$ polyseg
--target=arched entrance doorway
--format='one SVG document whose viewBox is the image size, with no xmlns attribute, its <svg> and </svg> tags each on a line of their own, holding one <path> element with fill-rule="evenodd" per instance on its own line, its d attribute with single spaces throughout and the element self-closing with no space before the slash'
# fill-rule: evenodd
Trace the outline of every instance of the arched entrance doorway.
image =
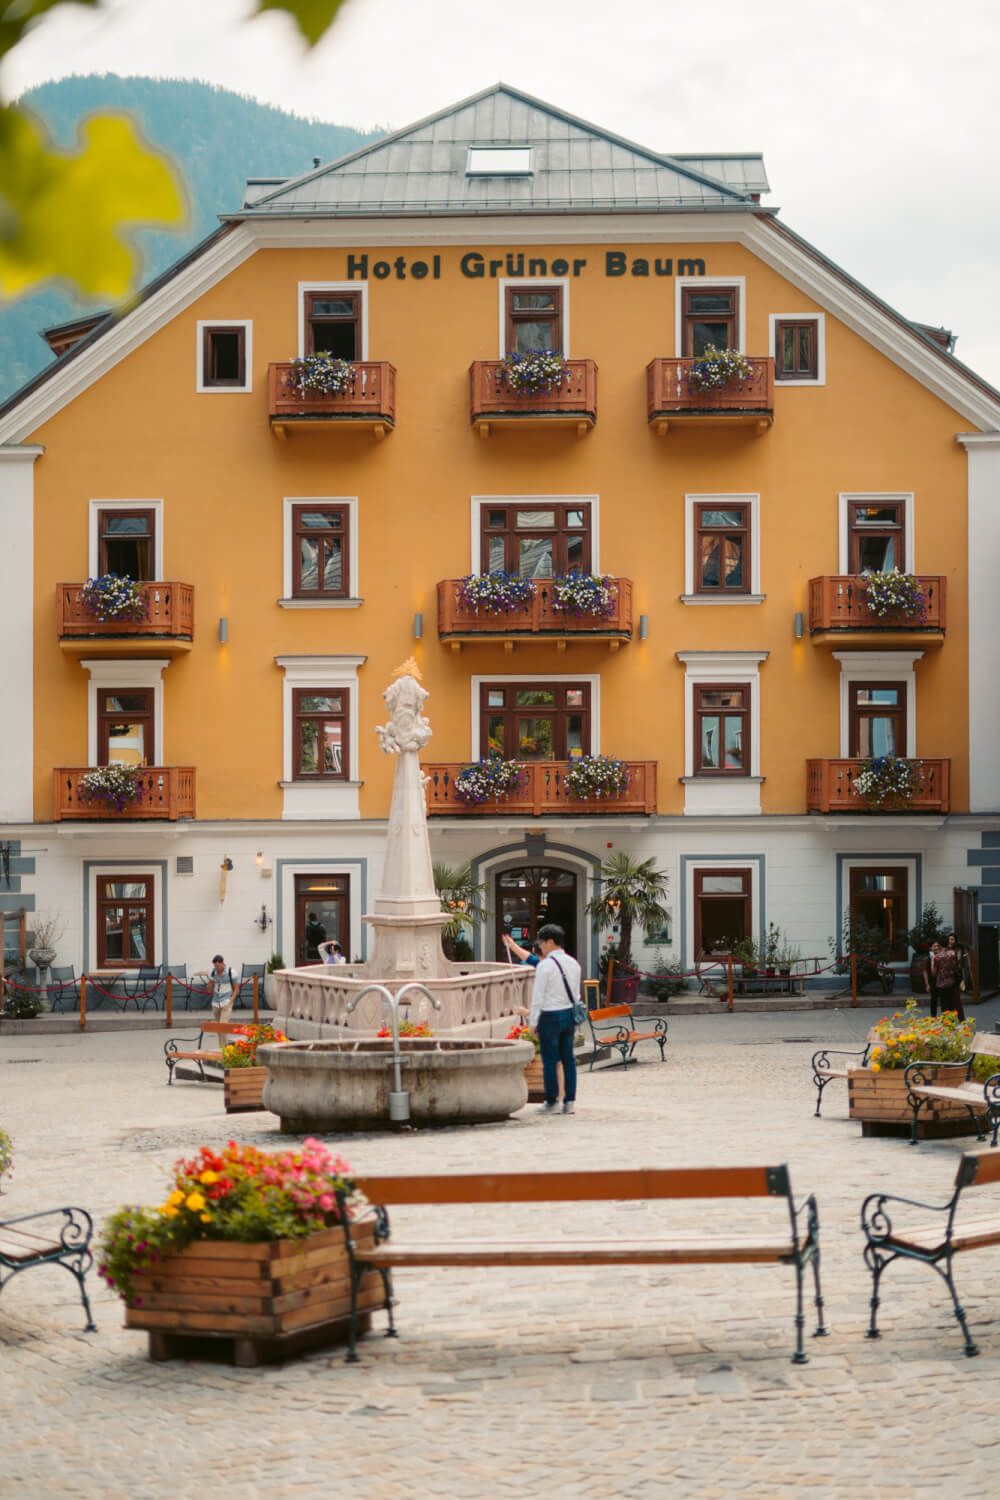
<svg viewBox="0 0 1000 1500">
<path fill-rule="evenodd" d="M 577 878 L 571 871 L 544 865 L 527 865 L 504 871 L 496 876 L 494 909 L 496 914 L 496 958 L 505 959 L 507 954 L 500 939 L 505 931 L 521 946 L 530 947 L 539 927 L 548 922 L 558 923 L 566 931 L 566 947 L 569 952 L 576 954 Z"/>
</svg>

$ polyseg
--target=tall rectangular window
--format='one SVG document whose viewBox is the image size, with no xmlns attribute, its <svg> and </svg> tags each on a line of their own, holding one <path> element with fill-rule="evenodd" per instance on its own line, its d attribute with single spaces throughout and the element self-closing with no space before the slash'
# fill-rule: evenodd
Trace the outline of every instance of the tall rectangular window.
<svg viewBox="0 0 1000 1500">
<path fill-rule="evenodd" d="M 114 573 L 140 582 L 154 579 L 155 559 L 155 510 L 146 508 L 124 509 L 116 507 L 98 511 L 98 567 L 101 574 Z"/>
<path fill-rule="evenodd" d="M 538 286 L 506 287 L 506 326 L 505 345 L 507 354 L 529 352 L 535 350 L 553 350 L 561 354 L 563 349 L 563 289 L 559 286 Z"/>
<path fill-rule="evenodd" d="M 857 574 L 865 571 L 886 572 L 906 569 L 905 502 L 901 500 L 853 501 L 848 502 L 848 549 L 850 573 Z"/>
<path fill-rule="evenodd" d="M 531 579 L 543 579 L 573 571 L 589 572 L 591 565 L 591 506 L 582 503 L 543 505 L 536 502 L 481 507 L 481 565 L 483 573 L 512 572 Z"/>
<path fill-rule="evenodd" d="M 747 593 L 750 589 L 750 507 L 746 504 L 719 504 L 711 502 L 695 504 L 695 592 L 707 594 L 721 593 L 732 594 Z"/>
<path fill-rule="evenodd" d="M 739 313 L 739 291 L 737 287 L 683 287 L 681 295 L 682 343 L 683 357 L 698 358 L 709 348 L 724 349 L 738 347 Z"/>
<path fill-rule="evenodd" d="M 329 292 L 317 291 L 305 293 L 306 354 L 327 353 L 348 361 L 355 361 L 361 357 L 360 321 L 361 317 L 361 292 Z"/>
<path fill-rule="evenodd" d="M 696 953 L 730 952 L 733 944 L 751 935 L 751 870 L 743 868 L 729 869 L 707 868 L 694 870 L 694 936 Z"/>
<path fill-rule="evenodd" d="M 292 512 L 293 577 L 293 596 L 307 598 L 347 598 L 350 592 L 349 563 L 349 507 L 345 505 L 295 505 Z"/>
<path fill-rule="evenodd" d="M 797 380 L 818 379 L 818 323 L 816 319 L 780 320 L 775 322 L 774 370 L 776 380 Z"/>
<path fill-rule="evenodd" d="M 246 331 L 243 325 L 225 326 L 205 326 L 202 331 L 203 342 L 202 353 L 202 385 L 207 388 L 230 387 L 243 388 L 246 383 Z"/>
<path fill-rule="evenodd" d="M 909 952 L 905 934 L 908 926 L 908 869 L 904 866 L 877 869 L 856 867 L 850 869 L 850 909 L 852 917 L 880 933 L 891 958 L 899 962 L 905 961 Z"/>
<path fill-rule="evenodd" d="M 695 775 L 730 775 L 743 776 L 749 774 L 749 733 L 750 685 L 694 684 L 695 743 Z"/>
<path fill-rule="evenodd" d="M 154 689 L 129 689 L 116 688 L 109 690 L 98 690 L 98 763 L 102 765 L 115 764 L 137 767 L 148 765 L 154 758 Z"/>
<path fill-rule="evenodd" d="M 570 684 L 508 683 L 482 684 L 480 691 L 481 755 L 523 760 L 567 760 L 579 758 L 590 751 L 590 686 L 585 683 Z"/>
<path fill-rule="evenodd" d="M 348 778 L 349 712 L 349 694 L 346 688 L 329 691 L 297 689 L 293 693 L 293 772 L 295 779 L 311 780 L 320 778 L 344 780 Z"/>
<path fill-rule="evenodd" d="M 154 880 L 152 876 L 117 875 L 113 877 L 99 876 L 97 883 L 97 950 L 98 966 L 102 968 L 123 968 L 152 963 L 155 947 L 154 914 Z"/>
<path fill-rule="evenodd" d="M 907 693 L 905 682 L 866 682 L 849 684 L 850 728 L 850 753 L 852 757 L 868 758 L 886 756 L 905 757 L 907 741 L 906 706 Z"/>
</svg>

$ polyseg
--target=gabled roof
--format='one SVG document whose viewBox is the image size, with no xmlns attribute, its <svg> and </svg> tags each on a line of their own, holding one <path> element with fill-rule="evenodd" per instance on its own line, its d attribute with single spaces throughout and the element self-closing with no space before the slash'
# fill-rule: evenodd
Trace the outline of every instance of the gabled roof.
<svg viewBox="0 0 1000 1500">
<path fill-rule="evenodd" d="M 731 210 L 755 206 L 751 194 L 767 186 L 760 157 L 675 158 L 661 155 L 500 83 L 350 154 L 262 193 L 251 190 L 239 218 L 333 215 L 542 212 Z M 468 176 L 468 148 L 519 145 L 531 147 L 530 173 Z"/>
</svg>

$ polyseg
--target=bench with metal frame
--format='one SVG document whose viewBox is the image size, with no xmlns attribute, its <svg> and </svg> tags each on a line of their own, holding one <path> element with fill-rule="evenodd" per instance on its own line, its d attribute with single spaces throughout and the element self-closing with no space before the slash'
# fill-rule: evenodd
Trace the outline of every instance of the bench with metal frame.
<svg viewBox="0 0 1000 1500">
<path fill-rule="evenodd" d="M 916 1061 L 905 1068 L 904 1079 L 908 1089 L 907 1100 L 913 1110 L 910 1143 L 916 1146 L 919 1110 L 936 1100 L 963 1103 L 976 1126 L 978 1139 L 984 1140 L 987 1129 L 992 1128 L 991 1148 L 996 1147 L 1000 1130 L 1000 1070 L 983 1081 L 972 1079 L 971 1072 L 977 1055 L 1000 1059 L 1000 1035 L 989 1033 L 976 1033 L 969 1045 L 971 1054 L 958 1062 L 966 1066 L 966 1077 L 961 1083 L 949 1085 L 937 1082 L 930 1070 L 955 1065 Z"/>
<path fill-rule="evenodd" d="M 93 1228 L 91 1216 L 81 1208 L 69 1206 L 34 1213 L 0 1221 L 0 1293 L 16 1275 L 38 1266 L 58 1264 L 66 1268 L 77 1281 L 87 1320 L 85 1331 L 96 1331 L 85 1283 L 85 1277 L 92 1264 L 90 1245 Z M 62 1221 L 44 1229 L 40 1227 L 46 1220 L 58 1219 Z"/>
<path fill-rule="evenodd" d="M 953 1257 L 959 1253 L 1000 1245 L 1000 1203 L 989 1216 L 956 1224 L 956 1212 L 963 1193 L 974 1186 L 985 1186 L 1000 1181 L 1000 1154 L 983 1148 L 962 1155 L 952 1195 L 945 1204 L 929 1204 L 883 1192 L 871 1194 L 862 1203 L 861 1222 L 867 1243 L 862 1254 L 872 1275 L 871 1312 L 867 1338 L 880 1338 L 877 1321 L 881 1277 L 890 1264 L 902 1258 L 931 1266 L 943 1278 L 952 1299 L 953 1309 L 965 1340 L 965 1354 L 971 1358 L 980 1350 L 971 1337 L 964 1312 L 957 1295 L 953 1277 Z M 937 1219 L 903 1228 L 899 1226 L 895 1205 L 938 1215 Z M 926 1322 L 926 1308 L 921 1303 L 921 1319 Z"/>
<path fill-rule="evenodd" d="M 837 1050 L 825 1048 L 813 1054 L 810 1064 L 813 1072 L 813 1082 L 817 1089 L 815 1117 L 820 1117 L 823 1090 L 835 1079 L 846 1079 L 851 1071 L 865 1068 L 868 1064 L 872 1046 L 879 1040 L 877 1030 L 874 1026 L 867 1034 L 864 1048 L 859 1050 Z M 830 1059 L 850 1058 L 857 1059 L 848 1066 L 842 1065 L 832 1066 Z"/>
<path fill-rule="evenodd" d="M 412 1267 L 467 1268 L 599 1265 L 603 1266 L 762 1263 L 794 1266 L 796 1278 L 795 1347 L 791 1362 L 801 1364 L 808 1360 L 803 1348 L 805 1271 L 812 1265 L 817 1323 L 815 1336 L 826 1335 L 819 1272 L 819 1216 L 813 1194 L 797 1206 L 792 1196 L 787 1165 L 761 1166 L 524 1173 L 454 1174 L 419 1177 L 360 1177 L 354 1183 L 376 1209 L 375 1246 L 359 1249 L 353 1242 L 343 1189 L 337 1193 L 351 1270 L 352 1289 L 348 1361 L 357 1360 L 358 1291 L 364 1272 L 377 1268 L 382 1278 L 389 1336 L 396 1337 L 392 1270 Z M 789 1219 L 764 1231 L 730 1227 L 716 1233 L 669 1233 L 661 1237 L 581 1239 L 561 1237 L 544 1240 L 454 1238 L 449 1223 L 438 1241 L 393 1239 L 387 1209 L 410 1205 L 456 1206 L 668 1200 L 762 1198 L 783 1199 Z M 642 1298 L 642 1316 L 648 1316 L 648 1294 Z"/>
<path fill-rule="evenodd" d="M 222 1062 L 222 1049 L 226 1037 L 244 1023 L 237 1021 L 229 1020 L 224 1022 L 204 1021 L 197 1037 L 171 1037 L 164 1043 L 164 1055 L 168 1073 L 168 1084 L 173 1084 L 175 1071 L 178 1078 L 193 1081 L 224 1084 L 225 1072 Z M 218 1036 L 220 1040 L 218 1049 L 205 1049 L 205 1036 Z M 190 1068 L 179 1065 L 188 1063 L 195 1064 Z M 181 1050 L 186 1047 L 192 1050 Z"/>
<path fill-rule="evenodd" d="M 651 1029 L 643 1031 L 637 1030 L 631 1006 L 625 1004 L 588 1010 L 587 1015 L 594 1047 L 590 1062 L 591 1071 L 600 1048 L 616 1049 L 621 1053 L 622 1065 L 626 1069 L 638 1043 L 647 1040 L 652 1040 L 659 1045 L 661 1062 L 665 1061 L 664 1053 L 668 1028 L 666 1019 L 658 1017 L 653 1020 Z"/>
</svg>

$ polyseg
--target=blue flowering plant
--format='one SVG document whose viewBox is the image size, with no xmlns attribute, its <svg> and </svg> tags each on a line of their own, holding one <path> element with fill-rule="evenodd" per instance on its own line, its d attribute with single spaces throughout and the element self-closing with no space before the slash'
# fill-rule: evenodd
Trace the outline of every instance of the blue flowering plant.
<svg viewBox="0 0 1000 1500">
<path fill-rule="evenodd" d="M 458 581 L 457 600 L 461 608 L 478 614 L 499 615 L 524 612 L 529 609 L 534 595 L 534 585 L 531 580 L 523 577 L 519 573 L 492 572 L 481 575 L 470 574 Z"/>
<path fill-rule="evenodd" d="M 139 802 L 142 795 L 142 767 L 112 764 L 84 772 L 77 784 L 77 797 L 89 803 L 96 803 L 119 813 Z"/>
<path fill-rule="evenodd" d="M 329 353 L 316 353 L 291 361 L 289 384 L 294 393 L 302 400 L 311 392 L 332 395 L 341 395 L 353 389 L 355 377 L 355 367 L 352 362 L 338 358 Z"/>
<path fill-rule="evenodd" d="M 865 600 L 868 612 L 880 619 L 895 618 L 918 620 L 926 620 L 926 597 L 920 579 L 914 575 L 894 569 L 886 572 L 865 571 L 860 575 L 865 592 Z"/>
<path fill-rule="evenodd" d="M 863 761 L 861 768 L 853 777 L 853 786 L 856 794 L 873 807 L 900 808 L 909 804 L 919 787 L 922 762 L 893 756 L 871 757 Z"/>
<path fill-rule="evenodd" d="M 100 621 L 142 621 L 148 617 L 148 604 L 142 585 L 133 579 L 109 572 L 87 580 L 80 593 L 81 603 L 86 611 Z"/>
<path fill-rule="evenodd" d="M 503 361 L 503 381 L 507 388 L 518 396 L 533 396 L 550 394 L 561 384 L 570 367 L 560 354 L 551 349 L 520 352 L 509 354 Z"/>
<path fill-rule="evenodd" d="M 618 798 L 626 794 L 630 785 L 630 772 L 626 763 L 611 756 L 598 755 L 581 757 L 571 762 L 564 776 L 564 786 L 574 800 L 601 800 Z"/>
<path fill-rule="evenodd" d="M 753 383 L 757 375 L 754 365 L 739 350 L 727 349 L 720 350 L 710 345 L 699 358 L 693 360 L 686 370 L 685 377 L 690 390 L 701 393 L 713 393 L 731 389 L 743 390 Z"/>
<path fill-rule="evenodd" d="M 490 801 L 499 801 L 511 796 L 523 787 L 526 781 L 525 767 L 521 762 L 495 757 L 491 757 L 472 765 L 465 766 L 453 780 L 452 787 L 457 797 L 468 806 L 478 806 Z"/>
<path fill-rule="evenodd" d="M 578 618 L 607 619 L 614 613 L 618 590 L 615 581 L 610 577 L 574 571 L 566 575 L 553 578 L 551 585 L 551 606 L 554 613 L 571 614 Z"/>
</svg>

